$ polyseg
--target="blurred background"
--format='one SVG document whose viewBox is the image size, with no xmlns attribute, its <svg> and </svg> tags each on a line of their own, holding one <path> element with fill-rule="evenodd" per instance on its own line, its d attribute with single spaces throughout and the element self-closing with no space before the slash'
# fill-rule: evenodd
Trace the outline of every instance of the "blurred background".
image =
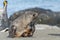
<svg viewBox="0 0 60 40">
<path fill-rule="evenodd" d="M 50 9 L 53 11 L 60 11 L 59 7 L 60 9 L 60 0 L 7 0 L 8 2 L 8 17 L 14 13 L 15 12 L 19 10 L 23 10 L 29 8 L 40 7 L 38 8 Z M 5 0 L 0 0 L 0 8 L 3 8 L 3 1 Z"/>
</svg>

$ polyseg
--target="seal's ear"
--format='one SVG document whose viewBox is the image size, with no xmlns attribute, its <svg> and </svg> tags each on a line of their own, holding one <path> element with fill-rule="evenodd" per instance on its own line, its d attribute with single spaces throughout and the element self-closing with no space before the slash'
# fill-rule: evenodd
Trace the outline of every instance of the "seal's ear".
<svg viewBox="0 0 60 40">
<path fill-rule="evenodd" d="M 16 30 L 18 28 L 16 26 L 12 25 L 11 30 Z"/>
</svg>

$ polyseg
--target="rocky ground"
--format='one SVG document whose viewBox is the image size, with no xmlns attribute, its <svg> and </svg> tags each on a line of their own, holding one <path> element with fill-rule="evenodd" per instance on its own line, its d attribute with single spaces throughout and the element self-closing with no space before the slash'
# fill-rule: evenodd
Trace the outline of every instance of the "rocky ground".
<svg viewBox="0 0 60 40">
<path fill-rule="evenodd" d="M 56 26 L 44 25 L 41 24 L 39 25 L 40 24 L 36 25 L 36 30 L 33 36 L 34 37 L 26 37 L 14 38 L 9 38 L 8 36 L 8 32 L 1 32 L 0 30 L 0 40 L 60 40 L 60 28 L 59 28 Z"/>
</svg>

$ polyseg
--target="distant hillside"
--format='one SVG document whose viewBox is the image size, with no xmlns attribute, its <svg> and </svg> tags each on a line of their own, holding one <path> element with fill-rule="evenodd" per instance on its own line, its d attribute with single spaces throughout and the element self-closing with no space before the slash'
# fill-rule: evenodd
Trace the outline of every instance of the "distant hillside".
<svg viewBox="0 0 60 40">
<path fill-rule="evenodd" d="M 13 21 L 18 17 L 22 15 L 27 11 L 31 11 L 32 12 L 33 11 L 38 13 L 39 15 L 37 21 L 37 23 L 46 24 L 60 24 L 60 12 L 53 12 L 52 10 L 46 9 L 35 7 L 36 8 L 31 8 L 23 10 L 18 11 L 14 13 L 14 14 L 9 17 L 9 21 Z"/>
</svg>

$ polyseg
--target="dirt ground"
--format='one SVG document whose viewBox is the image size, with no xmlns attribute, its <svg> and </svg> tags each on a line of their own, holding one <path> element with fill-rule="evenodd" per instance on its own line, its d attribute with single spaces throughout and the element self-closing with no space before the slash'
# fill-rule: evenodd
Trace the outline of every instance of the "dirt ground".
<svg viewBox="0 0 60 40">
<path fill-rule="evenodd" d="M 33 37 L 26 37 L 14 38 L 9 38 L 8 36 L 8 32 L 0 32 L 0 40 L 60 40 L 60 28 L 57 28 L 55 25 L 54 27 L 47 25 L 39 25 L 36 29 L 35 33 L 34 33 Z M 44 27 L 45 27 L 45 28 L 44 29 Z"/>
<path fill-rule="evenodd" d="M 26 37 L 14 38 L 10 38 L 8 37 L 8 33 L 6 32 L 0 32 L 0 40 L 60 40 L 60 29 L 47 29 L 43 30 L 36 30 L 33 36 L 34 37 Z"/>
</svg>

